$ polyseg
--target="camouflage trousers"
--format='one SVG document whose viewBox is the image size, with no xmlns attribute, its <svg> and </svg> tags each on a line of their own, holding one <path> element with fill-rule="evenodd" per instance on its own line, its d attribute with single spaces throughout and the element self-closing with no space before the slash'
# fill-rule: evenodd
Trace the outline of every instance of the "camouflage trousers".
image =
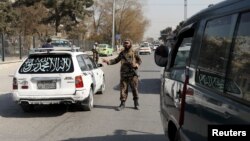
<svg viewBox="0 0 250 141">
<path fill-rule="evenodd" d="M 99 55 L 97 51 L 96 50 L 92 50 L 93 54 L 93 60 L 97 63 L 98 63 L 99 57 Z"/>
<path fill-rule="evenodd" d="M 133 76 L 129 77 L 121 77 L 120 84 L 120 100 L 122 101 L 126 101 L 128 96 L 128 86 L 130 86 L 132 91 L 133 96 L 133 100 L 138 100 L 139 96 L 138 98 L 138 86 L 139 80 L 137 76 Z"/>
</svg>

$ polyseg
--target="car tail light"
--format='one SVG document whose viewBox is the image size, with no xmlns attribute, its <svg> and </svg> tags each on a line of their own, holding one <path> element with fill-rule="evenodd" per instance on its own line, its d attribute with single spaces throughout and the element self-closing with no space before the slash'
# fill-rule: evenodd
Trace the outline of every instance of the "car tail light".
<svg viewBox="0 0 250 141">
<path fill-rule="evenodd" d="M 18 89 L 18 85 L 17 80 L 14 76 L 13 81 L 13 90 L 14 90 Z"/>
<path fill-rule="evenodd" d="M 82 76 L 76 76 L 75 79 L 75 86 L 76 88 L 80 88 L 84 87 Z"/>
<path fill-rule="evenodd" d="M 22 86 L 22 89 L 28 89 L 28 87 L 29 86 L 26 85 Z"/>
</svg>

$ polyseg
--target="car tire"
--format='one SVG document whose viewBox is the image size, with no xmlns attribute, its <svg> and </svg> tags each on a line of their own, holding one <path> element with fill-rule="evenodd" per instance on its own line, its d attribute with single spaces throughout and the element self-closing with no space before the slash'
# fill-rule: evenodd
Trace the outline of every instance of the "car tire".
<svg viewBox="0 0 250 141">
<path fill-rule="evenodd" d="M 179 129 L 176 133 L 174 141 L 181 141 Z"/>
<path fill-rule="evenodd" d="M 88 98 L 86 99 L 86 103 L 85 101 L 81 103 L 81 106 L 82 110 L 87 111 L 91 111 L 93 108 L 94 99 L 93 98 L 93 91 L 94 90 L 90 89 Z"/>
<path fill-rule="evenodd" d="M 23 111 L 29 113 L 34 111 L 34 105 L 28 104 L 29 103 L 24 103 L 19 105 L 21 106 L 21 107 Z"/>
<path fill-rule="evenodd" d="M 98 91 L 98 94 L 104 94 L 106 86 L 105 83 L 105 77 L 103 75 L 103 80 L 102 85 L 100 89 L 100 91 Z"/>
</svg>

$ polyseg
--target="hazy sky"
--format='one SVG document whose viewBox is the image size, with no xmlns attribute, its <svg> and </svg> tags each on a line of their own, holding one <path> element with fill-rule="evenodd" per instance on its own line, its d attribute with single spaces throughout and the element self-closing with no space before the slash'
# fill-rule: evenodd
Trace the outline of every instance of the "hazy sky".
<svg viewBox="0 0 250 141">
<path fill-rule="evenodd" d="M 152 37 L 156 39 L 160 36 L 160 31 L 166 28 L 167 27 L 172 27 L 172 29 L 175 29 L 176 25 L 178 25 L 180 21 L 184 20 L 184 0 L 144 0 L 142 1 L 146 1 L 144 7 L 144 13 L 146 17 L 150 20 L 150 24 L 147 31 L 146 30 L 145 38 L 150 37 Z M 198 12 L 203 9 L 207 8 L 209 4 L 214 4 L 224 1 L 222 0 L 187 0 L 187 18 L 191 17 L 194 14 Z"/>
</svg>

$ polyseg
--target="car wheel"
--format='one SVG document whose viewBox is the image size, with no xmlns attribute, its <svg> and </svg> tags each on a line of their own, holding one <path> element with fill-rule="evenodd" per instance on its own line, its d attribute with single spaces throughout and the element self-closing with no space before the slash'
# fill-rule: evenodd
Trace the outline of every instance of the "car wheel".
<svg viewBox="0 0 250 141">
<path fill-rule="evenodd" d="M 93 101 L 94 103 L 93 95 L 93 91 L 94 90 L 90 89 L 88 99 L 87 97 L 86 101 L 81 102 L 81 106 L 80 104 L 81 108 L 81 110 L 87 111 L 91 111 L 93 108 Z"/>
<path fill-rule="evenodd" d="M 104 94 L 106 86 L 105 85 L 105 77 L 103 75 L 103 80 L 102 85 L 100 91 L 97 92 L 100 94 Z"/>
<path fill-rule="evenodd" d="M 27 103 L 24 103 L 20 104 L 20 105 L 23 111 L 28 113 L 29 112 L 33 112 L 34 110 L 34 105 L 32 105 Z"/>
</svg>

